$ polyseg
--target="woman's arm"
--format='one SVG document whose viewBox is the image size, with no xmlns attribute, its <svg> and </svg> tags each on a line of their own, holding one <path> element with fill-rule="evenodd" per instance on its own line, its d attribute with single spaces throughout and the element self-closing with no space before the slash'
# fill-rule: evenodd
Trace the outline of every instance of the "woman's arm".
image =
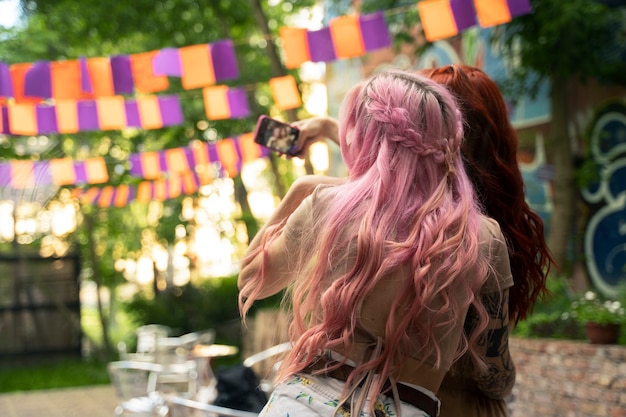
<svg viewBox="0 0 626 417">
<path fill-rule="evenodd" d="M 338 124 L 336 120 L 330 117 L 315 117 L 311 118 L 305 119 L 292 123 L 292 126 L 298 128 L 300 132 L 297 144 L 298 148 L 297 155 L 301 157 L 305 155 L 311 145 L 316 142 L 328 139 L 338 145 L 339 145 L 339 141 Z"/>
<path fill-rule="evenodd" d="M 487 328 L 479 338 L 475 346 L 487 365 L 487 369 L 483 371 L 475 369 L 472 376 L 479 390 L 487 397 L 498 399 L 503 399 L 511 393 L 515 383 L 516 371 L 509 349 L 509 318 L 508 313 L 509 293 L 508 289 L 502 292 L 482 294 L 483 302 L 489 316 L 489 323 Z"/>
<path fill-rule="evenodd" d="M 287 247 L 284 231 L 280 231 L 270 244 L 263 249 L 262 246 L 269 228 L 278 225 L 287 219 L 300 205 L 304 199 L 312 193 L 318 184 L 340 184 L 346 179 L 331 177 L 311 175 L 298 178 L 290 188 L 288 192 L 270 218 L 256 235 L 250 243 L 241 265 L 238 281 L 238 287 L 240 291 L 246 284 L 260 273 L 262 264 L 265 257 L 265 279 L 261 292 L 255 296 L 259 299 L 265 298 L 275 294 L 287 286 L 291 278 L 288 261 L 290 256 L 297 248 Z"/>
</svg>

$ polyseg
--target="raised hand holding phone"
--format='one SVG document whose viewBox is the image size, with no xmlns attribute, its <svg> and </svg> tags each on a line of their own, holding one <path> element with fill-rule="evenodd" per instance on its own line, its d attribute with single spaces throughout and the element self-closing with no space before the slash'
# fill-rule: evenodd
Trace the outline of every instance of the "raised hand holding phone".
<svg viewBox="0 0 626 417">
<path fill-rule="evenodd" d="M 267 148 L 279 153 L 291 156 L 297 156 L 297 142 L 299 135 L 299 130 L 288 124 L 263 115 L 259 117 L 256 127 L 254 137 L 255 142 Z"/>
</svg>

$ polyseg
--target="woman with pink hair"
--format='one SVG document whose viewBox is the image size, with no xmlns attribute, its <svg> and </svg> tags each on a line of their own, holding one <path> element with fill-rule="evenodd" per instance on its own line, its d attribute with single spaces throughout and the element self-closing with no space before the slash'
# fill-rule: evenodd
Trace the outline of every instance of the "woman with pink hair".
<svg viewBox="0 0 626 417">
<path fill-rule="evenodd" d="M 347 94 L 340 112 L 338 131 L 340 149 L 349 173 L 346 179 L 306 175 L 296 181 L 269 220 L 251 242 L 239 274 L 240 306 L 243 319 L 255 301 L 286 290 L 283 306 L 292 316 L 289 334 L 294 346 L 283 360 L 277 378 L 277 386 L 260 416 L 361 416 L 438 416 L 440 403 L 435 394 L 451 365 L 462 356 L 470 356 L 476 380 L 484 382 L 480 388 L 488 392 L 494 379 L 515 381 L 507 346 L 508 333 L 503 332 L 500 355 L 484 354 L 489 347 L 479 342 L 490 332 L 508 326 L 508 291 L 512 282 L 506 244 L 496 221 L 482 215 L 460 155 L 463 121 L 453 98 L 445 88 L 424 77 L 407 72 L 391 71 L 374 75 L 353 87 Z M 473 321 L 465 321 L 470 310 Z"/>
</svg>

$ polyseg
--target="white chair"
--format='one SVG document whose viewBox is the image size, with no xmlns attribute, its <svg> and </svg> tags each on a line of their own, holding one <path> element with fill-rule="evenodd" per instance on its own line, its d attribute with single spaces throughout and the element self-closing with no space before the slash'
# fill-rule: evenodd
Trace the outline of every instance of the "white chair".
<svg viewBox="0 0 626 417">
<path fill-rule="evenodd" d="M 149 417 L 158 416 L 167 416 L 168 408 L 163 398 L 163 394 L 175 394 L 182 398 L 193 398 L 197 389 L 197 373 L 195 360 L 182 363 L 165 365 L 139 361 L 116 361 L 108 363 L 108 371 L 119 401 L 115 411 L 116 416 L 132 415 Z"/>
<path fill-rule="evenodd" d="M 165 402 L 170 412 L 169 417 L 194 417 L 207 416 L 214 417 L 218 416 L 233 417 L 255 417 L 259 414 L 253 412 L 240 410 L 208 403 L 204 400 L 200 398 L 190 399 L 174 395 L 165 395 Z M 244 360 L 242 365 L 249 368 L 258 367 L 262 362 L 288 351 L 293 345 L 289 342 L 272 347 L 250 356 Z M 260 388 L 267 394 L 273 389 L 273 383 L 272 379 L 275 371 L 280 363 L 276 360 L 273 364 L 266 368 L 270 369 L 269 373 L 266 372 L 265 378 L 261 378 L 261 384 Z"/>
<path fill-rule="evenodd" d="M 274 362 L 271 366 L 259 367 L 258 365 L 271 358 L 291 350 L 292 346 L 292 342 L 287 342 L 270 347 L 248 357 L 243 361 L 243 365 L 247 367 L 252 368 L 261 379 L 261 389 L 268 394 L 273 390 L 273 377 L 280 364 L 280 360 Z"/>
</svg>

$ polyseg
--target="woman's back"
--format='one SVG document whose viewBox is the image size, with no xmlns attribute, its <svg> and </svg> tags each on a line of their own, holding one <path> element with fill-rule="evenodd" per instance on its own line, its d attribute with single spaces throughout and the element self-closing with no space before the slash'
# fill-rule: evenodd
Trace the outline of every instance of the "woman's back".
<svg viewBox="0 0 626 417">
<path fill-rule="evenodd" d="M 508 256 L 500 233 L 484 233 L 488 221 L 481 214 L 460 155 L 463 122 L 453 98 L 444 88 L 425 78 L 404 72 L 378 73 L 354 87 L 347 95 L 340 113 L 340 147 L 350 175 L 345 181 L 313 190 L 310 184 L 296 182 L 271 218 L 251 244 L 239 277 L 241 309 L 244 315 L 254 301 L 286 288 L 293 319 L 290 327 L 293 349 L 282 362 L 278 380 L 284 382 L 302 373 L 337 378 L 331 371 L 343 369 L 343 403 L 358 392 L 357 407 L 373 407 L 381 395 L 393 395 L 394 399 L 409 400 L 401 391 L 435 390 L 451 363 L 467 351 L 479 373 L 488 368 L 477 342 L 483 331 L 492 324 L 480 294 L 499 255 Z M 470 308 L 475 314 L 470 330 L 462 331 Z M 511 277 L 504 271 L 497 271 L 495 281 L 497 285 Z M 497 294 L 504 301 L 506 293 L 499 289 Z M 431 406 L 410 403 L 423 410 Z"/>
</svg>

